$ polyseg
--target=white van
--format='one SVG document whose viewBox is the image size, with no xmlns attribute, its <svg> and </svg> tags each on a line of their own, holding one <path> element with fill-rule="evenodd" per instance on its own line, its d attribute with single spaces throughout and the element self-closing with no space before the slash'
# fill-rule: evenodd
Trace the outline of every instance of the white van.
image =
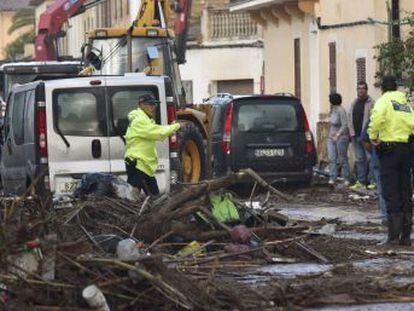
<svg viewBox="0 0 414 311">
<path fill-rule="evenodd" d="M 156 116 L 156 123 L 167 124 L 173 121 L 168 119 L 172 114 L 167 114 L 167 106 L 174 106 L 168 77 L 158 76 L 149 76 L 139 73 L 122 76 L 99 76 L 35 82 L 14 86 L 8 101 L 4 126 L 1 165 L 1 182 L 5 194 L 21 195 L 37 177 L 41 175 L 41 180 L 37 182 L 37 190 L 42 191 L 46 190 L 56 193 L 71 193 L 78 185 L 83 174 L 93 172 L 111 173 L 126 178 L 124 160 L 125 144 L 123 136 L 128 125 L 127 114 L 137 107 L 138 97 L 149 92 L 161 101 Z M 157 143 L 158 154 L 160 158 L 156 176 L 161 192 L 169 191 L 170 181 L 170 150 L 168 138 L 164 141 Z"/>
</svg>

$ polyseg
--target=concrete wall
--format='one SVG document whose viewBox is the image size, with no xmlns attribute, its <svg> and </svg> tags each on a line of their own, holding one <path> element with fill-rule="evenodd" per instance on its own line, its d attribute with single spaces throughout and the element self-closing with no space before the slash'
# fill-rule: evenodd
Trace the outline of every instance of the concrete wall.
<svg viewBox="0 0 414 311">
<path fill-rule="evenodd" d="M 192 81 L 193 87 L 193 95 L 194 103 L 201 103 L 203 99 L 215 94 L 216 81 L 223 80 L 231 80 L 254 79 L 254 93 L 260 93 L 260 78 L 262 70 L 263 58 L 263 49 L 255 47 L 239 47 L 235 48 L 227 47 L 221 47 L 219 48 L 205 48 L 191 49 L 187 50 L 187 63 L 180 66 L 182 80 L 188 81 Z"/>
</svg>

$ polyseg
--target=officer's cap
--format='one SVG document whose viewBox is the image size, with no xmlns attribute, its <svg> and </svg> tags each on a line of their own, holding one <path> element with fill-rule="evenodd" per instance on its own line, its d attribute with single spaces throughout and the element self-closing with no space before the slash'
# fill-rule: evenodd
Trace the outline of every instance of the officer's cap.
<svg viewBox="0 0 414 311">
<path fill-rule="evenodd" d="M 152 94 L 146 94 L 141 96 L 140 96 L 138 100 L 138 104 L 145 104 L 152 105 L 156 105 L 160 103 L 160 101 L 155 98 Z"/>
<path fill-rule="evenodd" d="M 381 85 L 382 91 L 386 92 L 387 91 L 393 91 L 397 90 L 397 79 L 395 76 L 391 75 L 387 75 L 382 78 Z"/>
</svg>

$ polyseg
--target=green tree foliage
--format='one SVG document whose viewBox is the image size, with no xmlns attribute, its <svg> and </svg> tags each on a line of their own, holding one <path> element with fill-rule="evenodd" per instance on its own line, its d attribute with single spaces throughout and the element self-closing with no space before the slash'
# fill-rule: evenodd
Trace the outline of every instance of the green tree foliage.
<svg viewBox="0 0 414 311">
<path fill-rule="evenodd" d="M 17 30 L 27 26 L 30 26 L 35 27 L 35 9 L 32 7 L 27 7 L 19 10 L 16 13 L 13 17 L 11 26 L 8 30 L 8 34 L 11 34 Z"/>
<path fill-rule="evenodd" d="M 6 54 L 6 58 L 11 61 L 15 61 L 23 58 L 25 45 L 29 44 L 34 42 L 35 33 L 33 29 L 32 31 L 27 32 L 18 38 L 18 39 L 6 46 L 5 50 Z"/>
<path fill-rule="evenodd" d="M 377 52 L 376 58 L 380 66 L 379 70 L 375 76 L 379 79 L 387 74 L 394 74 L 401 78 L 402 84 L 407 88 L 410 93 L 414 93 L 414 11 L 402 21 L 403 24 L 407 24 L 410 29 L 408 36 L 401 38 L 395 38 L 388 42 L 376 46 Z"/>
<path fill-rule="evenodd" d="M 13 17 L 11 26 L 8 30 L 8 34 L 11 34 L 18 30 L 28 26 L 33 27 L 28 31 L 26 32 L 18 38 L 13 42 L 7 45 L 5 49 L 7 59 L 13 61 L 23 58 L 25 45 L 28 44 L 34 43 L 35 33 L 35 11 L 33 7 L 27 7 L 19 10 L 16 13 Z"/>
</svg>

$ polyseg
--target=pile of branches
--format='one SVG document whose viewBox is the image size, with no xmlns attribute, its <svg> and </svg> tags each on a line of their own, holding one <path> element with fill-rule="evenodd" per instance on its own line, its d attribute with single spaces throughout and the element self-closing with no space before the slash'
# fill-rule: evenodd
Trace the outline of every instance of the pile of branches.
<svg viewBox="0 0 414 311">
<path fill-rule="evenodd" d="M 287 305 L 283 286 L 276 287 L 276 292 L 270 299 L 232 277 L 229 271 L 258 266 L 272 262 L 272 247 L 289 243 L 296 243 L 316 260 L 326 260 L 323 256 L 308 247 L 301 240 L 309 226 L 285 226 L 288 220 L 270 207 L 266 213 L 249 215 L 255 220 L 250 230 L 258 243 L 241 249 L 228 251 L 225 247 L 231 240 L 231 227 L 215 219 L 208 207 L 208 195 L 248 177 L 266 189 L 268 193 L 261 205 L 266 205 L 271 195 L 275 202 L 289 201 L 290 197 L 268 185 L 251 170 L 223 178 L 185 187 L 179 191 L 155 199 L 147 197 L 135 202 L 107 197 L 90 197 L 86 200 L 75 201 L 71 209 L 57 209 L 36 197 L 1 202 L 2 217 L 0 235 L 0 302 L 9 310 L 21 310 L 31 308 L 38 310 L 78 310 L 89 307 L 82 297 L 82 289 L 94 283 L 102 292 L 112 310 L 164 309 L 199 309 L 218 310 L 236 308 L 240 310 L 263 309 Z M 143 256 L 130 260 L 120 260 L 116 253 L 118 242 L 127 238 L 134 240 L 140 247 Z M 23 255 L 35 251 L 39 265 L 34 269 L 21 264 Z M 200 211 L 210 222 L 209 228 L 200 228 L 193 220 L 193 215 Z M 178 252 L 194 239 L 201 244 L 185 253 Z M 242 203 L 235 201 L 240 211 L 249 212 Z"/>
</svg>

